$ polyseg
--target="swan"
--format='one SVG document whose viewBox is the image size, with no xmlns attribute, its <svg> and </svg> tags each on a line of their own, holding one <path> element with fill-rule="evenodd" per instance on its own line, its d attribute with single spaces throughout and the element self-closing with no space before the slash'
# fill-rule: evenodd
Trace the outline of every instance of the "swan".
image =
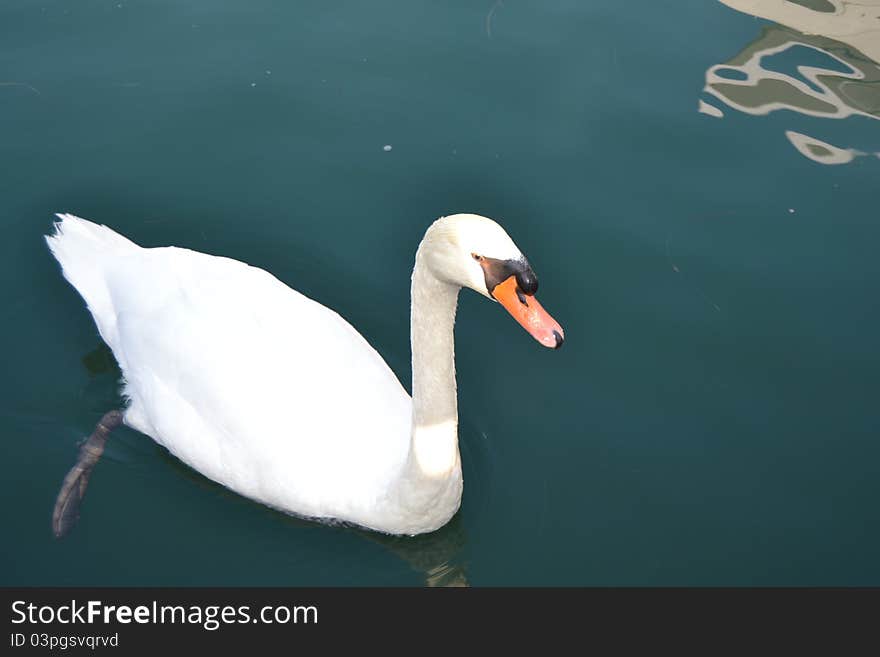
<svg viewBox="0 0 880 657">
<path fill-rule="evenodd" d="M 388 534 L 413 535 L 434 531 L 448 522 L 460 507 L 463 485 L 459 448 L 453 329 L 459 292 L 465 286 L 502 305 L 541 345 L 556 349 L 563 343 L 564 330 L 535 299 L 539 281 L 526 258 L 501 226 L 485 216 L 458 214 L 439 218 L 429 226 L 417 250 L 411 280 L 412 398 L 380 355 L 340 314 L 295 291 L 264 270 L 236 260 L 177 247 L 143 248 L 109 228 L 69 214 L 59 214 L 47 242 L 67 281 L 78 291 L 121 368 L 124 409 L 107 412 L 80 450 L 77 461 L 64 480 L 53 513 L 53 532 L 60 537 L 75 524 L 90 475 L 113 428 L 122 423 L 150 437 L 199 473 L 246 497 L 289 514 L 320 521 L 345 523 Z"/>
</svg>

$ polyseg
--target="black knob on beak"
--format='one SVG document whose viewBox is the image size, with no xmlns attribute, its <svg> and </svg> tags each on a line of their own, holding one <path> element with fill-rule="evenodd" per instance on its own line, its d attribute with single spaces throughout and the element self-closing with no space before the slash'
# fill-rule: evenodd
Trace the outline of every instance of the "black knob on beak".
<svg viewBox="0 0 880 657">
<path fill-rule="evenodd" d="M 537 277 L 530 266 L 526 265 L 524 268 L 516 273 L 516 278 L 519 289 L 526 294 L 532 296 L 538 291 L 538 281 Z"/>
</svg>

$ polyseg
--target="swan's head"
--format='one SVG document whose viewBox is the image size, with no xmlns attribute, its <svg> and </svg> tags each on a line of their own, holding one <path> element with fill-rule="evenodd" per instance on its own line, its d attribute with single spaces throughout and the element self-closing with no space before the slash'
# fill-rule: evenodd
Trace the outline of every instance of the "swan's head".
<svg viewBox="0 0 880 657">
<path fill-rule="evenodd" d="M 534 296 L 538 288 L 538 280 L 527 259 L 500 225 L 488 218 L 470 214 L 458 214 L 438 219 L 429 228 L 417 255 L 438 279 L 462 287 L 468 287 L 487 297 L 500 303 L 534 338 L 546 347 L 557 348 L 563 344 L 564 330 L 542 307 Z"/>
</svg>

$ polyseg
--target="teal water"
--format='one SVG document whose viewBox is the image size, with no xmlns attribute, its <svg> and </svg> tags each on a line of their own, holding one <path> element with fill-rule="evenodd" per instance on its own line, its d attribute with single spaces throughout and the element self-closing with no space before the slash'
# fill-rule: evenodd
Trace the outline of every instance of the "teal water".
<svg viewBox="0 0 880 657">
<path fill-rule="evenodd" d="M 814 35 L 712 2 L 468 2 L 79 1 L 10 1 L 0 6 L 0 228 L 0 333 L 5 375 L 0 381 L 3 523 L 0 584 L 418 585 L 424 583 L 646 585 L 880 584 L 880 349 L 878 181 L 880 177 L 880 73 L 872 13 L 854 38 L 840 33 L 826 3 L 800 2 L 828 30 Z M 505 315 L 470 292 L 462 295 L 456 336 L 465 491 L 462 509 L 450 525 L 428 538 L 393 539 L 297 521 L 236 496 L 184 466 L 147 438 L 127 428 L 114 434 L 91 482 L 80 523 L 64 541 L 53 540 L 49 523 L 54 497 L 78 445 L 104 411 L 119 406 L 118 371 L 77 294 L 65 283 L 42 241 L 55 211 L 69 211 L 109 225 L 144 245 L 176 244 L 257 264 L 350 319 L 409 387 L 408 280 L 416 244 L 433 218 L 464 210 L 499 219 L 531 260 L 541 280 L 541 302 L 565 326 L 567 343 L 558 353 L 542 349 Z"/>
</svg>

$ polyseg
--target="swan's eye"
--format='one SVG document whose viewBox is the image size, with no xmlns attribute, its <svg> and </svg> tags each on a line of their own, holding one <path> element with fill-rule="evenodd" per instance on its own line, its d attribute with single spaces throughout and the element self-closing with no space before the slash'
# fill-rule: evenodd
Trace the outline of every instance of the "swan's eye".
<svg viewBox="0 0 880 657">
<path fill-rule="evenodd" d="M 483 260 L 483 257 L 480 255 L 473 253 L 472 252 L 472 256 L 474 260 L 478 261 L 478 262 Z"/>
</svg>

